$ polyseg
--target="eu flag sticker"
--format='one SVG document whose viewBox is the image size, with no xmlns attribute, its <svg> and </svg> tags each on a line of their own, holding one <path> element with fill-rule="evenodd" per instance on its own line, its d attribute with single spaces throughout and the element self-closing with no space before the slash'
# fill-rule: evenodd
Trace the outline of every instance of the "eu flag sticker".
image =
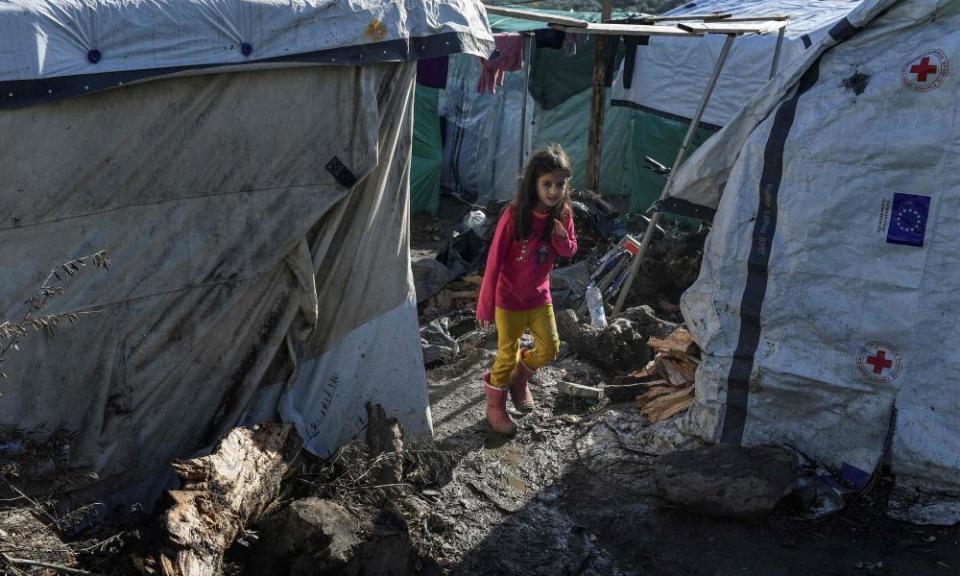
<svg viewBox="0 0 960 576">
<path fill-rule="evenodd" d="M 931 197 L 910 194 L 894 193 L 890 221 L 887 234 L 887 243 L 923 247 L 925 235 Z"/>
</svg>

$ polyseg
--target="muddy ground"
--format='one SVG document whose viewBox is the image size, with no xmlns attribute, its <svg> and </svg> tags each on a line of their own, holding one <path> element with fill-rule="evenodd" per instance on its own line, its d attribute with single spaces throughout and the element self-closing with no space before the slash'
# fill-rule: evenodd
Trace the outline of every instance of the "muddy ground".
<svg viewBox="0 0 960 576">
<path fill-rule="evenodd" d="M 798 511 L 787 501 L 765 521 L 752 523 L 701 517 L 673 509 L 656 498 L 652 469 L 658 454 L 688 446 L 691 441 L 671 432 L 669 423 L 645 430 L 631 403 L 592 405 L 563 396 L 556 387 L 559 379 L 585 384 L 612 381 L 613 376 L 562 351 L 561 358 L 539 371 L 533 390 L 539 404 L 532 414 L 519 418 L 519 433 L 511 440 L 490 433 L 484 419 L 482 376 L 492 362 L 495 335 L 489 336 L 481 347 L 465 352 L 459 360 L 427 371 L 437 446 L 461 455 L 449 481 L 432 492 L 431 530 L 425 531 L 418 547 L 431 555 L 445 574 L 608 575 L 632 574 L 706 576 L 960 575 L 960 528 L 923 527 L 890 520 L 884 514 L 893 479 L 883 476 L 871 490 L 834 515 L 815 521 L 795 519 Z M 446 236 L 453 213 L 466 210 L 448 203 L 440 219 L 421 214 L 414 217 L 413 247 L 426 253 L 440 245 L 436 238 Z M 665 316 L 676 316 L 676 309 L 662 310 Z"/>
<path fill-rule="evenodd" d="M 821 520 L 797 520 L 799 510 L 789 499 L 764 520 L 752 523 L 703 517 L 675 509 L 657 498 L 653 470 L 660 455 L 697 444 L 676 431 L 674 421 L 645 426 L 633 403 L 591 403 L 561 394 L 558 381 L 590 385 L 614 383 L 616 376 L 575 357 L 564 342 L 559 359 L 539 371 L 531 386 L 538 405 L 533 413 L 518 418 L 519 434 L 509 439 L 492 433 L 485 422 L 482 377 L 493 361 L 496 335 L 486 337 L 464 341 L 459 357 L 427 370 L 430 403 L 435 433 L 433 443 L 407 445 L 405 457 L 414 463 L 398 487 L 370 490 L 337 470 L 349 459 L 342 453 L 324 462 L 305 454 L 299 473 L 286 481 L 277 508 L 304 497 L 327 498 L 376 524 L 349 570 L 321 570 L 306 556 L 307 570 L 296 574 L 467 576 L 489 575 L 820 576 L 870 575 L 960 576 L 960 527 L 926 527 L 889 520 L 885 513 L 893 479 L 885 477 L 841 511 Z M 139 524 L 114 534 L 84 535 L 94 543 L 74 542 L 81 566 L 95 573 L 117 576 L 149 573 L 143 559 L 156 551 L 160 508 Z M 257 525 L 227 552 L 224 574 L 265 576 L 256 563 L 266 540 L 285 542 L 290 537 Z M 426 256 L 448 238 L 455 218 L 414 217 L 413 249 Z M 371 477 L 367 455 L 352 478 Z M 280 574 L 294 570 L 291 562 Z"/>
<path fill-rule="evenodd" d="M 838 514 L 820 521 L 792 521 L 790 505 L 785 505 L 764 522 L 752 524 L 693 516 L 668 507 L 656 499 L 652 471 L 656 454 L 673 448 L 662 435 L 643 428 L 630 403 L 592 406 L 564 397 L 556 387 L 557 379 L 593 383 L 607 378 L 601 371 L 568 355 L 540 371 L 534 389 L 539 405 L 533 413 L 519 419 L 519 434 L 508 441 L 489 432 L 484 420 L 481 378 L 493 356 L 493 350 L 477 349 L 458 362 L 429 371 L 431 405 L 438 445 L 464 455 L 449 483 L 440 488 L 433 512 L 447 529 L 437 533 L 431 547 L 444 553 L 438 559 L 452 574 L 611 575 L 628 574 L 729 576 L 738 575 L 960 575 L 960 546 L 957 528 L 922 527 L 888 520 L 883 512 L 891 481 L 885 478 L 869 493 Z"/>
</svg>

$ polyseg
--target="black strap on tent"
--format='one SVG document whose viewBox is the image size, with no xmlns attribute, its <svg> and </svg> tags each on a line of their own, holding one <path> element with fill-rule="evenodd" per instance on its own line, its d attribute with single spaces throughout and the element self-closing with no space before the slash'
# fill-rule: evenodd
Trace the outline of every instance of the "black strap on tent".
<svg viewBox="0 0 960 576">
<path fill-rule="evenodd" d="M 358 181 L 357 177 L 336 157 L 334 157 L 324 166 L 341 185 L 347 188 L 352 188 Z"/>
<path fill-rule="evenodd" d="M 625 51 L 623 81 L 624 88 L 629 90 L 632 86 L 632 81 L 634 74 L 637 47 L 640 45 L 649 45 L 649 36 L 624 36 Z"/>
<path fill-rule="evenodd" d="M 604 79 L 604 84 L 607 88 L 612 86 L 617 64 L 617 59 L 621 37 L 619 36 L 607 36 L 606 39 L 603 56 L 605 60 Z"/>
<path fill-rule="evenodd" d="M 778 195 L 783 172 L 783 158 L 784 146 L 792 126 L 800 97 L 815 85 L 819 76 L 820 58 L 801 77 L 796 93 L 781 105 L 775 115 L 771 132 L 764 151 L 763 167 L 759 184 L 759 207 L 754 223 L 751 249 L 748 260 L 748 272 L 740 307 L 741 324 L 737 346 L 734 354 L 727 381 L 726 409 L 720 442 L 737 444 L 741 442 L 745 424 L 750 378 L 761 333 L 760 317 L 767 287 L 769 258 L 777 223 Z"/>
<path fill-rule="evenodd" d="M 847 18 L 844 18 L 837 22 L 828 32 L 831 37 L 838 42 L 842 42 L 852 37 L 855 33 L 859 31 L 859 28 L 855 27 Z"/>
<path fill-rule="evenodd" d="M 759 206 L 753 229 L 751 251 L 747 263 L 748 271 L 740 308 L 741 327 L 727 380 L 726 408 L 720 442 L 740 444 L 743 436 L 747 412 L 750 379 L 760 338 L 761 328 L 760 319 L 767 288 L 769 258 L 777 223 L 778 195 L 783 173 L 783 155 L 785 143 L 793 124 L 799 99 L 815 85 L 819 78 L 821 55 L 801 77 L 795 94 L 777 109 L 770 135 L 765 147 L 762 172 L 759 184 Z M 859 30 L 845 19 L 830 29 L 830 35 L 839 42 L 849 39 Z"/>
</svg>

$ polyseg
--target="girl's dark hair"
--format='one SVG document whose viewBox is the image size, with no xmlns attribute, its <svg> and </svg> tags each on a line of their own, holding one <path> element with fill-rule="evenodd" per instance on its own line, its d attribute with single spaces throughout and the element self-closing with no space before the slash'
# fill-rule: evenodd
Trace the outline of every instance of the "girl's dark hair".
<svg viewBox="0 0 960 576">
<path fill-rule="evenodd" d="M 514 239 L 518 241 L 529 238 L 532 233 L 533 211 L 538 202 L 536 184 L 538 179 L 543 175 L 558 171 L 564 173 L 568 181 L 572 175 L 572 166 L 569 158 L 560 145 L 556 144 L 551 144 L 543 148 L 535 151 L 528 161 L 515 198 L 510 205 L 514 210 L 514 218 L 515 224 Z M 564 213 L 569 211 L 569 184 L 565 188 L 560 201 L 550 210 L 549 219 L 544 231 L 544 239 L 548 239 L 553 229 L 552 220 L 561 218 Z"/>
</svg>

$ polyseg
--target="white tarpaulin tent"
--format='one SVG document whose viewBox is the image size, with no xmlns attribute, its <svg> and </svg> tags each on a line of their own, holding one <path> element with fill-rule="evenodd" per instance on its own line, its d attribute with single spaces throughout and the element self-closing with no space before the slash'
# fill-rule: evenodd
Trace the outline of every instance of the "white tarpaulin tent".
<svg viewBox="0 0 960 576">
<path fill-rule="evenodd" d="M 362 429 L 367 401 L 379 403 L 413 435 L 429 434 L 431 428 L 408 254 L 409 170 L 415 66 L 410 60 L 459 52 L 486 55 L 493 46 L 482 5 L 471 0 L 376 1 L 275 3 L 261 0 L 17 1 L 0 6 L 0 130 L 7 144 L 0 149 L 0 319 L 14 320 L 57 263 L 105 249 L 113 259 L 111 271 L 85 273 L 68 281 L 47 312 L 98 311 L 53 337 L 36 334 L 6 356 L 0 430 L 65 430 L 55 463 L 24 463 L 24 473 L 95 473 L 99 479 L 88 491 L 127 502 L 155 492 L 172 457 L 188 457 L 212 443 L 239 422 L 251 423 L 279 415 L 295 424 L 308 449 L 324 456 Z M 16 463 L 23 455 L 23 441 L 2 437 L 2 458 Z"/>
<path fill-rule="evenodd" d="M 622 74 L 615 80 L 611 96 L 614 105 L 628 106 L 663 117 L 679 119 L 689 123 L 701 98 L 724 42 L 723 35 L 709 35 L 702 38 L 650 37 L 648 45 L 637 48 L 632 74 Z M 857 4 L 858 0 L 729 0 L 699 0 L 667 12 L 664 16 L 684 16 L 715 13 L 731 14 L 735 17 L 790 16 L 785 31 L 779 64 L 784 67 L 802 54 L 807 48 L 824 36 L 834 23 L 848 14 Z M 723 127 L 749 99 L 768 82 L 778 39 L 778 31 L 759 35 L 747 35 L 737 39 L 732 48 L 702 120 L 706 127 Z"/>
<path fill-rule="evenodd" d="M 957 389 L 960 357 L 952 343 L 960 301 L 955 275 L 960 263 L 954 240 L 960 230 L 960 155 L 957 142 L 960 84 L 951 64 L 960 61 L 960 2 L 943 0 L 867 0 L 776 77 L 719 134 L 698 150 L 677 174 L 668 192 L 673 200 L 717 210 L 699 278 L 683 297 L 683 312 L 705 354 L 697 376 L 696 399 L 687 424 L 708 440 L 749 444 L 784 442 L 836 469 L 855 486 L 886 460 L 898 478 L 892 513 L 896 517 L 922 522 L 954 523 L 960 520 L 960 399 Z"/>
</svg>

